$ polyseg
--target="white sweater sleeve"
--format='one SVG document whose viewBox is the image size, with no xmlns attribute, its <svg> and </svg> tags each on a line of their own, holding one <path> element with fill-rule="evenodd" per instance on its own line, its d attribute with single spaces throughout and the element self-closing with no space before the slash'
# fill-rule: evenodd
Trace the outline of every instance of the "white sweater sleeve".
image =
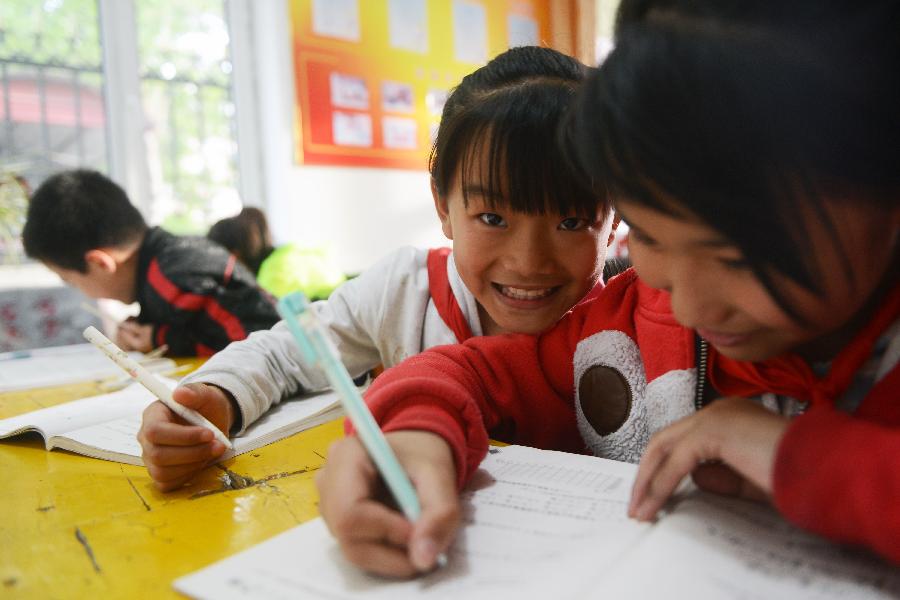
<svg viewBox="0 0 900 600">
<path fill-rule="evenodd" d="M 392 364 L 394 356 L 416 353 L 421 342 L 421 325 L 430 296 L 427 283 L 426 251 L 402 247 L 384 258 L 360 275 L 337 288 L 328 299 L 312 304 L 318 318 L 330 333 L 351 376 L 358 377 L 383 362 Z M 231 392 L 240 408 L 242 419 L 241 432 L 275 404 L 287 397 L 304 392 L 321 391 L 329 386 L 322 372 L 303 362 L 297 345 L 283 320 L 270 330 L 253 332 L 246 340 L 233 343 L 212 357 L 199 369 L 182 380 L 181 384 L 200 382 L 215 385 Z M 417 347 L 408 349 L 401 347 L 411 344 Z"/>
</svg>

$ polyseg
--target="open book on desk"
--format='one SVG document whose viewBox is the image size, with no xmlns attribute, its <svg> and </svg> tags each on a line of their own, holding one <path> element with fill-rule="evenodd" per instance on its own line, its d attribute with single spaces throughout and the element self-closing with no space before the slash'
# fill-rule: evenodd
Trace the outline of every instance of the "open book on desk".
<svg viewBox="0 0 900 600">
<path fill-rule="evenodd" d="M 0 420 L 0 440 L 31 431 L 39 432 L 44 439 L 47 450 L 58 448 L 96 458 L 142 466 L 142 451 L 137 438 L 144 408 L 155 400 L 154 396 L 141 385 L 134 383 L 119 391 L 78 400 Z M 222 460 L 253 450 L 298 432 L 332 420 L 342 414 L 337 396 L 331 392 L 310 396 L 284 400 L 267 412 L 241 435 L 232 439 L 235 448 L 222 455 Z M 171 387 L 176 386 L 173 380 L 162 378 Z"/>
<path fill-rule="evenodd" d="M 90 343 L 73 345 L 0 353 L 0 392 L 5 392 L 54 386 L 86 381 L 92 381 L 122 376 L 121 369 Z M 129 352 L 130 356 L 148 368 L 155 371 L 165 368 L 172 368 L 176 366 L 174 360 L 163 358 L 154 358 L 151 363 L 143 362 L 144 356 L 138 352 Z"/>
<path fill-rule="evenodd" d="M 413 581 L 393 581 L 366 575 L 346 562 L 321 519 L 293 528 L 254 547 L 173 582 L 176 589 L 195 598 L 226 599 L 285 598 L 353 598 L 402 600 L 406 598 L 488 599 L 633 598 L 745 599 L 802 598 L 893 598 L 900 594 L 900 571 L 866 553 L 840 547 L 788 525 L 769 508 L 743 501 L 716 497 L 693 491 L 684 496 L 666 515 L 650 526 L 626 518 L 626 508 L 637 466 L 594 458 L 513 446 L 492 450 L 463 495 L 464 526 L 450 552 L 447 566 Z"/>
</svg>

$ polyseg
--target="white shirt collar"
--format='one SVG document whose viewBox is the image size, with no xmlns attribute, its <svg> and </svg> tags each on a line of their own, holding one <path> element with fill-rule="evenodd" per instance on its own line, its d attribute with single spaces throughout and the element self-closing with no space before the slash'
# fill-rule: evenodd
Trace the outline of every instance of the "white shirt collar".
<svg viewBox="0 0 900 600">
<path fill-rule="evenodd" d="M 461 278 L 456 267 L 453 252 L 448 256 L 447 267 L 448 279 L 453 293 L 468 323 L 473 336 L 483 336 L 483 331 L 480 322 L 477 300 L 469 290 Z"/>
</svg>

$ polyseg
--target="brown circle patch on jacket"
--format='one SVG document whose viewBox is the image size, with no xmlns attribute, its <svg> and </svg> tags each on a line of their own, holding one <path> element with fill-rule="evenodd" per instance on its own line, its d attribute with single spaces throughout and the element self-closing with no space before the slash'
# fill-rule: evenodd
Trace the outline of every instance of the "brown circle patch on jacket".
<svg viewBox="0 0 900 600">
<path fill-rule="evenodd" d="M 584 416 L 598 434 L 603 435 L 608 435 L 618 430 L 626 421 L 630 412 L 632 401 L 631 389 L 623 375 L 617 370 L 606 366 L 596 365 L 589 368 L 581 377 L 578 384 L 578 392 L 579 400 Z"/>
</svg>

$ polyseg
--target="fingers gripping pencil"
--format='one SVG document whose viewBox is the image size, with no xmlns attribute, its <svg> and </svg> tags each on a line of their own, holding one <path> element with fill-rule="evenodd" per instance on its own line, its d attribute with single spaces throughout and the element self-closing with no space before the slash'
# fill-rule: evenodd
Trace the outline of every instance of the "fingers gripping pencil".
<svg viewBox="0 0 900 600">
<path fill-rule="evenodd" d="M 98 348 L 127 373 L 152 393 L 172 411 L 189 423 L 210 429 L 213 433 L 216 439 L 223 443 L 228 449 L 233 449 L 232 443 L 223 432 L 199 413 L 174 401 L 171 392 L 165 384 L 133 359 L 93 326 L 84 329 L 83 336 Z"/>
</svg>

